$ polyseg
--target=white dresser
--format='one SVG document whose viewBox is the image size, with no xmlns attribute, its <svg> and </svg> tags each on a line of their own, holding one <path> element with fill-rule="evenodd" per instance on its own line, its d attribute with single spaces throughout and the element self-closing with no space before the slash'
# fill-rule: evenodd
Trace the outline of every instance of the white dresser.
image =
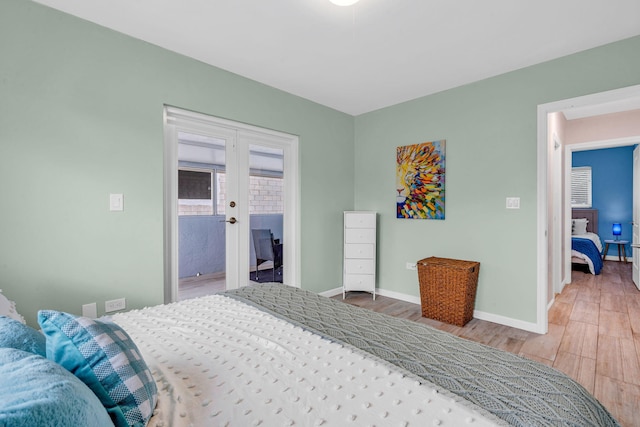
<svg viewBox="0 0 640 427">
<path fill-rule="evenodd" d="M 344 211 L 344 252 L 343 275 L 343 300 L 347 291 L 366 291 L 372 293 L 375 301 L 376 255 L 376 212 L 364 211 Z"/>
</svg>

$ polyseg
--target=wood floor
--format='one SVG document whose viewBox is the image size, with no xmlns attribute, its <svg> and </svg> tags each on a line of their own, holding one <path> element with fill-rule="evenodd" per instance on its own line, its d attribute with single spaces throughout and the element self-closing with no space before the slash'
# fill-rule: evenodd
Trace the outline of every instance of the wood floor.
<svg viewBox="0 0 640 427">
<path fill-rule="evenodd" d="M 178 300 L 184 300 L 222 292 L 226 289 L 226 277 L 224 273 L 216 273 L 212 274 L 207 274 L 191 277 L 184 278 L 179 280 L 178 289 Z M 260 266 L 260 272 L 266 271 L 266 274 L 270 274 L 272 263 L 269 261 Z M 254 285 L 260 283 L 250 279 L 249 284 Z M 253 277 L 255 270 L 251 270 L 250 277 Z"/>
<path fill-rule="evenodd" d="M 187 278 L 179 280 L 178 300 L 184 300 L 217 293 L 225 290 L 225 275 L 202 275 L 200 276 Z"/>
<path fill-rule="evenodd" d="M 602 403 L 623 426 L 640 426 L 640 293 L 631 281 L 631 265 L 620 262 L 606 261 L 602 273 L 597 276 L 577 271 L 572 272 L 572 281 L 556 299 L 549 312 L 549 331 L 545 336 L 480 320 L 474 319 L 462 328 L 421 317 L 420 305 L 413 304 L 381 296 L 374 301 L 368 293 L 348 293 L 345 302 L 398 317 L 424 323 L 464 338 L 508 351 L 543 363 L 562 371 L 580 383 Z M 342 300 L 342 294 L 333 298 Z"/>
</svg>

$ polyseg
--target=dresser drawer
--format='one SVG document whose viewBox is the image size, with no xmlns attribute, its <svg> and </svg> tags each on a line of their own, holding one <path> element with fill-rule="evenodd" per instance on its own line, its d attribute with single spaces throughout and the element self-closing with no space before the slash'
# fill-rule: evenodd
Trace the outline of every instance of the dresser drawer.
<svg viewBox="0 0 640 427">
<path fill-rule="evenodd" d="M 375 275 L 353 274 L 346 274 L 344 278 L 344 287 L 346 291 L 353 290 L 369 291 L 370 292 L 375 290 Z"/>
<path fill-rule="evenodd" d="M 344 211 L 343 274 L 343 299 L 348 291 L 363 291 L 370 292 L 375 300 L 376 294 L 376 264 L 377 212 L 363 211 Z"/>
<path fill-rule="evenodd" d="M 345 215 L 345 228 L 376 228 L 376 216 L 371 214 L 350 213 Z"/>
<path fill-rule="evenodd" d="M 352 229 L 344 229 L 345 237 L 345 243 L 375 243 L 376 239 L 376 233 L 375 229 L 359 229 L 356 228 Z"/>
<path fill-rule="evenodd" d="M 374 244 L 345 244 L 344 251 L 344 258 L 365 258 L 372 259 L 374 255 Z"/>
<path fill-rule="evenodd" d="M 346 274 L 374 274 L 375 270 L 374 261 L 371 259 L 345 259 L 345 263 L 344 270 Z"/>
</svg>

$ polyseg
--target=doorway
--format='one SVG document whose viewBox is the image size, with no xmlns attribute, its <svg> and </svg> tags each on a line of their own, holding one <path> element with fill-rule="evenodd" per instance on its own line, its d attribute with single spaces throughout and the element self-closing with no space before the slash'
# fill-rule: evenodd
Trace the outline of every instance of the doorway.
<svg viewBox="0 0 640 427">
<path fill-rule="evenodd" d="M 625 147 L 631 147 L 640 143 L 640 135 L 636 136 L 607 140 L 587 142 L 567 145 L 565 148 L 565 158 L 564 179 L 565 185 L 564 194 L 570 195 L 571 191 L 570 187 L 571 183 L 571 172 L 573 165 L 572 159 L 574 153 L 582 151 L 602 150 Z M 564 274 L 560 288 L 556 290 L 558 294 L 564 285 L 571 282 L 571 254 L 569 249 L 561 252 L 562 261 L 564 265 Z M 564 248 L 571 248 L 571 235 L 569 223 L 565 224 L 564 243 Z M 637 166 L 634 161 L 633 169 L 634 177 L 631 189 L 631 197 L 635 198 L 640 188 L 637 184 L 635 178 Z M 563 209 L 565 218 L 571 218 L 571 210 L 572 210 L 570 198 L 567 196 L 564 201 Z M 612 232 L 610 226 L 607 233 L 606 229 L 599 232 L 602 240 L 607 239 L 602 237 Z M 632 258 L 632 263 L 635 271 L 637 271 L 637 260 Z M 626 220 L 624 226 L 625 230 L 624 235 L 628 236 L 634 232 L 628 233 Z M 624 208 L 618 206 L 618 210 L 624 210 Z M 636 237 L 631 241 L 638 242 Z M 626 251 L 627 259 L 630 252 Z M 628 154 L 635 157 L 635 154 Z"/>
<path fill-rule="evenodd" d="M 165 245 L 165 302 L 173 302 L 203 292 L 203 287 L 193 292 L 194 286 L 204 285 L 213 292 L 246 286 L 252 283 L 249 272 L 257 267 L 250 232 L 256 223 L 263 225 L 267 223 L 280 243 L 279 281 L 289 285 L 298 286 L 299 211 L 298 202 L 298 137 L 172 107 L 165 107 L 165 162 L 164 166 L 165 186 Z"/>
<path fill-rule="evenodd" d="M 566 253 L 561 243 L 565 239 L 557 239 L 549 240 L 549 234 L 552 229 L 552 224 L 549 220 L 555 216 L 567 220 L 565 212 L 565 204 L 553 205 L 553 191 L 563 191 L 562 173 L 558 168 L 558 163 L 554 156 L 561 155 L 564 150 L 555 150 L 551 144 L 549 136 L 549 118 L 552 114 L 560 112 L 579 112 L 587 117 L 640 108 L 640 85 L 629 87 L 555 102 L 538 106 L 538 139 L 537 143 L 538 151 L 537 234 L 537 319 L 535 332 L 546 333 L 548 326 L 547 310 L 553 300 L 553 290 L 562 286 L 553 282 L 553 277 L 560 277 L 556 274 L 550 275 L 550 271 L 558 271 L 569 259 L 570 252 Z"/>
</svg>

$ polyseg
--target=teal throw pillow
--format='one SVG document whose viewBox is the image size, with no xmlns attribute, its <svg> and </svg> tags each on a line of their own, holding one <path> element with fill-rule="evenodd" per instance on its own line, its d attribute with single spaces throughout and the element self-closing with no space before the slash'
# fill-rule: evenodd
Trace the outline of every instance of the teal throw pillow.
<svg viewBox="0 0 640 427">
<path fill-rule="evenodd" d="M 117 324 L 76 316 L 62 312 L 47 310 L 38 312 L 38 320 L 46 338 L 46 352 L 48 358 L 60 364 L 81 379 L 97 395 L 116 426 L 145 426 L 152 415 L 157 401 L 157 388 L 150 372 L 137 347 L 126 332 Z"/>
<path fill-rule="evenodd" d="M 0 316 L 0 348 L 13 348 L 44 356 L 46 356 L 45 343 L 45 338 L 43 334 L 28 326 L 12 318 L 5 316 Z"/>
<path fill-rule="evenodd" d="M 12 348 L 0 348 L 0 427 L 53 427 L 68 426 L 101 427 L 113 426 L 108 413 L 93 392 L 75 376 L 56 363 L 36 354 Z"/>
</svg>

